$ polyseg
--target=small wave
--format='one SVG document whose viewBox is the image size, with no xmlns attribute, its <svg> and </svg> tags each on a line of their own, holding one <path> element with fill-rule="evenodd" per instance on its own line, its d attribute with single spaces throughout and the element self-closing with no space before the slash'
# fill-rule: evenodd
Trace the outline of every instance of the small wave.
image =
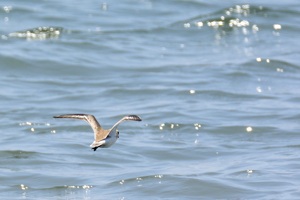
<svg viewBox="0 0 300 200">
<path fill-rule="evenodd" d="M 73 190 L 85 190 L 92 189 L 93 187 L 93 185 L 57 185 L 59 186 L 55 186 L 46 188 L 40 188 L 40 190 L 62 190 L 60 189 L 64 190 L 68 189 Z"/>
<path fill-rule="evenodd" d="M 113 186 L 117 184 L 122 185 L 129 185 L 136 184 L 141 186 L 142 184 L 152 182 L 152 183 L 155 182 L 159 184 L 163 181 L 165 175 L 163 174 L 153 174 L 151 175 L 147 175 L 136 177 L 122 179 L 114 181 L 108 184 L 109 186 Z"/>
<path fill-rule="evenodd" d="M 3 150 L 1 151 L 0 152 L 0 156 L 3 157 L 9 157 L 19 159 L 23 159 L 38 155 L 40 153 L 32 151 L 15 150 Z"/>
<path fill-rule="evenodd" d="M 28 40 L 42 40 L 51 39 L 55 39 L 59 38 L 62 32 L 63 28 L 61 27 L 50 27 L 43 26 L 35 28 L 19 31 L 13 32 L 8 34 L 9 37 L 14 38 L 24 38 Z"/>
</svg>

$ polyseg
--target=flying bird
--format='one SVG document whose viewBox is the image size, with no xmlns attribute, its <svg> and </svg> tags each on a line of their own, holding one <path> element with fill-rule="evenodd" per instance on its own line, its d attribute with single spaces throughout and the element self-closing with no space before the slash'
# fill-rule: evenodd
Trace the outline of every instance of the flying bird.
<svg viewBox="0 0 300 200">
<path fill-rule="evenodd" d="M 101 127 L 101 126 L 94 116 L 89 114 L 64 114 L 66 115 L 62 115 L 54 116 L 54 118 L 68 118 L 79 119 L 84 120 L 88 122 L 92 128 L 94 133 L 94 142 L 89 146 L 95 151 L 99 148 L 106 148 L 112 146 L 116 141 L 119 137 L 119 132 L 117 128 L 120 123 L 124 121 L 142 121 L 142 120 L 139 116 L 135 115 L 129 115 L 125 116 L 115 124 L 114 124 L 112 128 L 106 130 Z"/>
</svg>

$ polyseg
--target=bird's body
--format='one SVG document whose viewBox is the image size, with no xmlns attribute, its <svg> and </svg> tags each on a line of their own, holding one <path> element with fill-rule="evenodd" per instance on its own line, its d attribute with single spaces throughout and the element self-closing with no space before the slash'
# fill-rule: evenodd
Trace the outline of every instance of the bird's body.
<svg viewBox="0 0 300 200">
<path fill-rule="evenodd" d="M 84 120 L 88 122 L 92 128 L 94 133 L 94 141 L 90 146 L 95 152 L 97 148 L 106 148 L 111 146 L 116 142 L 119 137 L 119 132 L 117 129 L 118 125 L 122 122 L 127 120 L 136 121 L 142 121 L 141 118 L 136 115 L 129 115 L 125 116 L 120 120 L 110 129 L 104 130 L 94 116 L 89 114 L 66 114 L 64 115 L 54 116 L 54 118 L 68 118 L 79 119 Z"/>
</svg>

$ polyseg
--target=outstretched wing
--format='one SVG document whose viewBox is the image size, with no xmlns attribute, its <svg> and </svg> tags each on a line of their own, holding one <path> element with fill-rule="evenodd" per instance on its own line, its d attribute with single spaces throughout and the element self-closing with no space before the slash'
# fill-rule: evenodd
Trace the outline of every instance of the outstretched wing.
<svg viewBox="0 0 300 200">
<path fill-rule="evenodd" d="M 103 129 L 94 116 L 89 114 L 66 114 L 64 115 L 54 116 L 54 118 L 68 118 L 79 119 L 84 120 L 88 122 L 92 128 L 94 133 L 94 137 L 95 141 L 99 141 L 104 139 L 108 136 L 109 132 Z"/>
<path fill-rule="evenodd" d="M 139 116 L 135 115 L 129 115 L 125 116 L 114 125 L 111 129 L 112 130 L 116 128 L 117 128 L 117 127 L 121 122 L 126 121 L 142 121 L 142 120 Z"/>
</svg>

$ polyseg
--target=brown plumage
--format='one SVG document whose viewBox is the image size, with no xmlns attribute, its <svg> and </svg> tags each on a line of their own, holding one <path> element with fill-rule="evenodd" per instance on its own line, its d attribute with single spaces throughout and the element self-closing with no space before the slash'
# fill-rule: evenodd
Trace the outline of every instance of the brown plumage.
<svg viewBox="0 0 300 200">
<path fill-rule="evenodd" d="M 125 116 L 120 120 L 110 129 L 104 130 L 94 116 L 89 114 L 66 114 L 64 115 L 54 116 L 54 118 L 68 118 L 79 119 L 84 120 L 88 122 L 92 128 L 94 133 L 94 141 L 90 146 L 95 152 L 97 148 L 102 147 L 104 148 L 109 147 L 115 143 L 119 136 L 119 133 L 117 129 L 118 126 L 121 122 L 129 120 L 134 121 L 142 121 L 140 117 L 136 115 L 129 115 Z"/>
</svg>

